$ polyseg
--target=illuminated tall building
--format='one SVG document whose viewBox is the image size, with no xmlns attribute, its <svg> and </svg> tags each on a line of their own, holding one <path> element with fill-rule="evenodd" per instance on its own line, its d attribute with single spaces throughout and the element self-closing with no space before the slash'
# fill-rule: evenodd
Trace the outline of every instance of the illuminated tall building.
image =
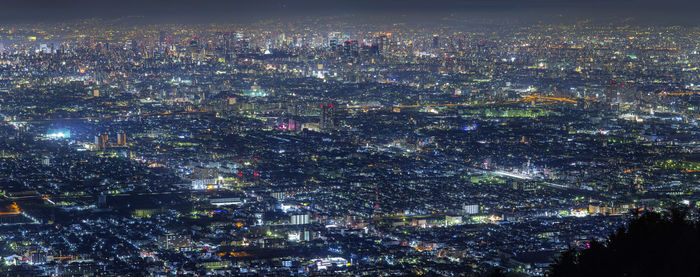
<svg viewBox="0 0 700 277">
<path fill-rule="evenodd" d="M 189 41 L 189 45 L 188 49 L 190 56 L 191 54 L 192 59 L 199 59 L 200 49 L 199 37 L 197 35 L 196 37 Z"/>
<path fill-rule="evenodd" d="M 386 51 L 388 40 L 387 35 L 382 35 L 374 38 L 374 45 L 376 45 L 378 54 L 384 54 Z"/>
<path fill-rule="evenodd" d="M 347 59 L 351 59 L 356 57 L 359 56 L 359 45 L 358 41 L 354 40 L 346 40 L 343 45 L 343 54 Z"/>
<path fill-rule="evenodd" d="M 325 131 L 334 129 L 335 127 L 335 108 L 332 102 L 327 105 L 321 105 L 320 122 L 320 128 Z"/>
<path fill-rule="evenodd" d="M 108 136 L 108 134 L 100 134 L 96 136 L 95 137 L 95 142 L 94 140 L 95 145 L 98 150 L 103 150 L 107 148 Z"/>
<path fill-rule="evenodd" d="M 605 94 L 606 99 L 610 104 L 617 103 L 619 102 L 620 94 L 620 85 L 617 81 L 613 80 L 609 81 L 606 87 Z"/>
<path fill-rule="evenodd" d="M 125 132 L 121 132 L 117 134 L 117 145 L 120 146 L 126 146 L 127 142 L 127 140 Z"/>
</svg>

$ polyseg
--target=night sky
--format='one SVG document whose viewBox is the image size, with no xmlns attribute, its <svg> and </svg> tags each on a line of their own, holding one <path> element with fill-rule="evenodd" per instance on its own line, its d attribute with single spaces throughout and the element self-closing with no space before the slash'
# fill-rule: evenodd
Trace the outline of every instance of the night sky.
<svg viewBox="0 0 700 277">
<path fill-rule="evenodd" d="M 538 13 L 562 13 L 566 15 L 597 16 L 633 16 L 643 23 L 668 20 L 696 25 L 700 20 L 697 19 L 700 8 L 700 1 L 696 0 L 508 0 L 376 0 L 263 0 L 248 1 L 226 0 L 0 0 L 0 23 L 73 20 L 87 18 L 115 18 L 127 16 L 142 16 L 157 20 L 173 22 L 180 20 L 226 21 L 234 19 L 257 18 L 264 16 L 318 16 L 348 14 L 384 14 L 413 13 L 417 14 L 462 13 L 501 13 L 511 15 L 521 13 L 531 16 Z"/>
</svg>

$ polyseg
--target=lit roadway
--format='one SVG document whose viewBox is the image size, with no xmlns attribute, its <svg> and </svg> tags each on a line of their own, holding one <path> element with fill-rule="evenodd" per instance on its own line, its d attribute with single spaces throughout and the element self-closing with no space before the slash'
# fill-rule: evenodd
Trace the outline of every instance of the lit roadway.
<svg viewBox="0 0 700 277">
<path fill-rule="evenodd" d="M 524 180 L 535 180 L 524 175 L 503 171 L 497 170 L 490 170 L 477 168 L 465 165 L 461 163 L 454 162 L 445 160 L 444 158 L 439 158 L 442 162 L 459 167 L 464 168 L 462 169 L 470 170 L 489 175 L 494 175 L 502 177 L 507 177 Z M 536 180 L 542 184 L 554 188 L 563 189 L 567 189 L 572 188 L 566 185 L 562 185 L 549 182 L 547 182 L 540 180 Z M 423 154 L 417 154 L 423 157 L 429 157 Z"/>
<path fill-rule="evenodd" d="M 482 174 L 519 179 L 524 180 L 533 180 L 539 183 L 549 187 L 560 189 L 574 189 L 567 185 L 563 185 L 544 181 L 542 180 L 532 179 L 531 177 L 519 174 L 504 171 L 483 169 L 474 167 L 446 159 L 445 157 L 437 156 L 430 156 L 416 152 L 404 152 L 418 156 L 421 158 L 428 160 L 432 159 L 438 161 L 436 162 L 444 163 L 469 171 L 482 173 Z M 380 146 L 374 146 L 372 147 L 380 151 L 391 152 L 384 147 Z"/>
</svg>

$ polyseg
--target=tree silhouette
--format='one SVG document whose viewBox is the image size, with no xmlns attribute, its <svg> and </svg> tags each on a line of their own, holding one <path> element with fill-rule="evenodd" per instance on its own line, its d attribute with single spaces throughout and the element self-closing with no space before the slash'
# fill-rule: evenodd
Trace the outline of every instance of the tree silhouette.
<svg viewBox="0 0 700 277">
<path fill-rule="evenodd" d="M 627 227 L 620 227 L 615 233 L 611 234 L 605 243 L 591 240 L 589 248 L 579 251 L 571 249 L 563 253 L 551 266 L 549 275 L 554 277 L 563 276 L 571 277 L 584 276 L 700 276 L 700 230 L 698 224 L 686 220 L 687 210 L 673 209 L 670 214 L 665 216 L 654 212 L 646 212 L 630 221 Z"/>
</svg>

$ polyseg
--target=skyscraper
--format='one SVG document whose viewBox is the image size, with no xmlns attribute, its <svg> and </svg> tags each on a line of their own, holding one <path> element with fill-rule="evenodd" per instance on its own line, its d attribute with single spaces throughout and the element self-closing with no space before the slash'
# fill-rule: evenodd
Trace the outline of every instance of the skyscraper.
<svg viewBox="0 0 700 277">
<path fill-rule="evenodd" d="M 378 53 L 379 54 L 384 54 L 385 51 L 387 47 L 387 35 L 380 35 L 382 36 L 375 37 L 374 45 L 376 45 Z"/>
<path fill-rule="evenodd" d="M 354 40 L 347 40 L 344 42 L 343 49 L 343 55 L 348 59 L 352 59 L 358 56 L 359 56 L 359 45 L 358 41 Z"/>
<path fill-rule="evenodd" d="M 125 132 L 121 131 L 123 132 L 118 133 L 117 136 L 117 145 L 120 146 L 126 146 L 127 140 Z"/>
<path fill-rule="evenodd" d="M 332 102 L 327 105 L 321 105 L 320 122 L 320 128 L 325 131 L 334 129 L 335 127 L 335 108 Z"/>
<path fill-rule="evenodd" d="M 94 142 L 97 149 L 98 150 L 103 150 L 107 148 L 108 136 L 108 134 L 104 133 L 106 134 L 98 134 L 95 138 Z"/>
</svg>

